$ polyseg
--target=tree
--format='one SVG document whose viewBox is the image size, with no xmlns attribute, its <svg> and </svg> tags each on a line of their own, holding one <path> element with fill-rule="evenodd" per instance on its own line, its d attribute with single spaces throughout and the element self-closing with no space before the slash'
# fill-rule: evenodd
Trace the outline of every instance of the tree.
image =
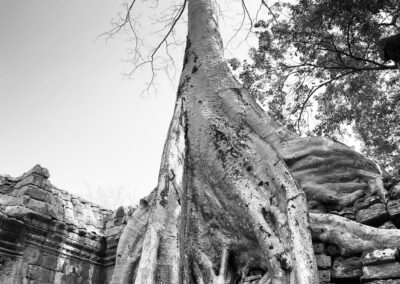
<svg viewBox="0 0 400 284">
<path fill-rule="evenodd" d="M 400 31 L 399 2 L 390 0 L 376 1 L 305 0 L 292 3 L 278 2 L 270 7 L 275 16 L 254 24 L 258 30 L 259 46 L 251 52 L 254 63 L 245 63 L 240 75 L 245 85 L 251 89 L 254 96 L 265 103 L 271 116 L 300 134 L 315 135 L 327 135 L 339 139 L 344 125 L 351 125 L 364 144 L 364 153 L 372 157 L 387 169 L 396 172 L 400 169 L 399 128 L 399 98 L 400 82 L 399 72 L 393 60 L 383 61 L 389 59 L 388 55 L 380 57 L 380 53 L 387 44 L 382 39 L 390 36 L 390 45 Z"/>
<path fill-rule="evenodd" d="M 301 138 L 268 116 L 258 105 L 247 90 L 235 79 L 223 57 L 223 47 L 217 24 L 214 7 L 211 0 L 186 0 L 179 11 L 188 10 L 188 31 L 184 63 L 177 94 L 175 109 L 164 148 L 157 187 L 150 195 L 143 199 L 125 228 L 119 242 L 112 283 L 237 283 L 256 273 L 262 277 L 261 283 L 318 283 L 318 275 L 311 240 L 311 231 L 314 238 L 328 240 L 354 253 L 384 245 L 399 245 L 400 230 L 380 230 L 361 225 L 341 217 L 322 213 L 332 207 L 339 208 L 352 203 L 359 197 L 369 191 L 379 192 L 382 200 L 386 199 L 381 176 L 375 164 L 344 145 L 325 138 Z M 315 210 L 321 213 L 308 213 L 307 205 Z M 357 243 L 348 240 L 357 236 Z"/>
</svg>

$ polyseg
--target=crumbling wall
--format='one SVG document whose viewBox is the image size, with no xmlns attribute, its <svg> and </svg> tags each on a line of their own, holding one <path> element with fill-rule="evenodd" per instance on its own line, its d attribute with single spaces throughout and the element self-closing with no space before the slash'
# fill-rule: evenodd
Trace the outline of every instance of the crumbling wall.
<svg viewBox="0 0 400 284">
<path fill-rule="evenodd" d="M 400 248 L 393 248 L 379 249 L 372 251 L 368 251 L 355 255 L 350 254 L 344 250 L 339 249 L 336 245 L 316 242 L 313 244 L 320 276 L 321 283 L 343 283 L 350 284 L 359 283 L 382 284 L 400 284 Z M 388 191 L 388 199 L 386 204 L 382 204 L 382 199 L 378 196 L 376 192 L 368 194 L 357 200 L 354 204 L 339 211 L 332 211 L 331 214 L 336 214 L 369 226 L 387 229 L 400 229 L 400 185 L 398 180 L 392 180 L 384 185 Z"/>
<path fill-rule="evenodd" d="M 55 187 L 49 181 L 49 174 L 47 170 L 38 165 L 28 172 L 17 178 L 0 176 L 0 284 L 17 283 L 42 284 L 48 283 L 65 284 L 89 283 L 98 284 L 108 284 L 113 273 L 118 243 L 123 228 L 135 209 L 121 207 L 114 211 L 106 209 Z M 352 255 L 332 244 L 318 242 L 314 242 L 313 246 L 317 261 L 321 283 L 343 283 L 400 284 L 400 248 L 388 248 L 365 252 L 357 255 Z M 359 199 L 354 204 L 339 211 L 330 212 L 370 226 L 395 229 L 400 228 L 400 185 L 397 180 L 385 185 L 389 191 L 387 204 L 383 204 L 375 192 Z M 257 284 L 262 275 L 254 275 L 242 283 Z"/>
<path fill-rule="evenodd" d="M 48 171 L 38 165 L 28 172 L 17 178 L 5 177 L 0 177 L 0 283 L 63 283 L 67 284 L 86 283 L 93 283 L 97 284 L 108 283 L 111 276 L 115 260 L 115 252 L 119 237 L 128 216 L 134 209 L 119 208 L 116 212 L 104 208 L 57 188 L 50 183 Z"/>
</svg>

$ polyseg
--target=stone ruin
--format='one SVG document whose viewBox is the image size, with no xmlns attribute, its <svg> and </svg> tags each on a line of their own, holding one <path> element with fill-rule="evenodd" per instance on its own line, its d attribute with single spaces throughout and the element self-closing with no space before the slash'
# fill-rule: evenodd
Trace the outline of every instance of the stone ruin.
<svg viewBox="0 0 400 284">
<path fill-rule="evenodd" d="M 22 283 L 33 284 L 46 284 L 50 283 L 63 284 L 109 284 L 113 273 L 119 238 L 128 220 L 136 208 L 121 208 L 114 211 L 102 207 L 57 188 L 50 183 L 48 170 L 38 165 L 18 178 L 0 176 L 0 284 Z M 314 250 L 319 270 L 321 283 L 347 283 L 400 284 L 400 248 L 389 248 L 363 252 L 357 255 L 350 255 L 333 244 L 314 242 Z M 400 229 L 400 184 L 394 181 L 386 184 L 389 194 L 389 201 L 386 207 L 382 204 L 379 197 L 374 195 L 364 196 L 353 205 L 338 212 L 330 212 L 375 227 Z M 261 276 L 254 275 L 242 283 L 257 284 Z"/>
<path fill-rule="evenodd" d="M 0 176 L 0 284 L 17 283 L 42 284 L 47 283 L 67 284 L 90 283 L 96 284 L 109 283 L 112 275 L 119 237 L 128 217 L 133 213 L 134 209 L 121 207 L 114 211 L 103 208 L 68 192 L 57 188 L 50 183 L 48 170 L 38 165 L 18 178 Z"/>
</svg>

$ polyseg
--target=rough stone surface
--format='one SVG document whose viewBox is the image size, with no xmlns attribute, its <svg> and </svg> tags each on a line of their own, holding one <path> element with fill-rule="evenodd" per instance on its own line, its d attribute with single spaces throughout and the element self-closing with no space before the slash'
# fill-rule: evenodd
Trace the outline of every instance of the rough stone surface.
<svg viewBox="0 0 400 284">
<path fill-rule="evenodd" d="M 379 196 L 375 195 L 373 195 L 363 198 L 362 198 L 356 201 L 354 205 L 354 210 L 357 211 L 364 209 L 366 209 L 371 206 L 378 203 L 381 203 Z"/>
<path fill-rule="evenodd" d="M 362 209 L 357 212 L 355 217 L 357 222 L 377 227 L 389 220 L 389 216 L 383 204 L 379 203 L 376 203 L 365 209 Z"/>
<path fill-rule="evenodd" d="M 328 270 L 320 270 L 318 271 L 319 275 L 319 279 L 321 283 L 329 283 L 331 279 L 330 271 Z"/>
<path fill-rule="evenodd" d="M 400 183 L 399 183 L 394 186 L 393 187 L 390 191 L 389 193 L 389 197 L 390 199 L 395 200 L 400 199 Z"/>
<path fill-rule="evenodd" d="M 364 266 L 363 269 L 363 275 L 362 279 L 365 280 L 376 280 L 385 279 L 396 278 L 400 278 L 400 263 L 396 262 L 390 262 L 392 263 L 387 263 L 374 265 L 370 266 Z"/>
<path fill-rule="evenodd" d="M 368 282 L 370 284 L 400 284 L 400 279 L 392 279 L 388 280 L 379 280 Z"/>
<path fill-rule="evenodd" d="M 357 282 L 360 278 L 362 275 L 361 262 L 359 258 L 357 257 L 352 257 L 348 258 L 338 257 L 334 261 L 331 273 L 331 277 L 337 281 L 344 281 L 342 280 L 351 281 L 355 281 L 352 283 L 357 283 Z"/>
<path fill-rule="evenodd" d="M 381 229 L 397 229 L 397 228 L 394 224 L 393 222 L 389 221 L 386 222 L 380 226 L 378 227 Z"/>
<path fill-rule="evenodd" d="M 29 284 L 106 284 L 110 283 L 114 268 L 117 248 L 121 233 L 135 209 L 120 207 L 114 211 L 108 210 L 53 186 L 49 181 L 49 172 L 38 165 L 18 178 L 0 176 L 0 284 L 24 283 Z M 316 241 L 313 245 L 319 271 L 320 283 L 359 283 L 363 282 L 373 284 L 400 284 L 399 248 L 388 248 L 365 252 L 361 255 L 348 255 L 335 245 Z M 390 198 L 387 209 L 393 222 L 387 220 L 388 213 L 376 195 L 363 197 L 352 205 L 331 213 L 340 215 L 350 219 L 354 218 L 367 224 L 384 228 L 396 228 L 399 224 L 396 218 L 400 218 L 400 203 L 395 197 L 400 196 L 400 186 L 395 186 L 390 193 Z M 248 278 L 246 283 L 259 283 L 260 274 Z"/>
<path fill-rule="evenodd" d="M 321 254 L 314 256 L 316 257 L 317 265 L 319 269 L 325 269 L 330 268 L 331 264 L 331 257 L 326 255 Z"/>
<path fill-rule="evenodd" d="M 326 244 L 322 243 L 315 243 L 314 241 L 313 246 L 314 254 L 322 254 L 326 253 Z"/>
<path fill-rule="evenodd" d="M 49 283 L 64 284 L 86 283 L 101 284 L 109 283 L 115 260 L 115 254 L 121 230 L 126 222 L 125 216 L 132 214 L 132 209 L 120 207 L 116 212 L 104 208 L 55 187 L 48 180 L 50 175 L 47 169 L 38 165 L 18 178 L 0 176 L 0 284 L 14 283 L 45 284 Z"/>
<path fill-rule="evenodd" d="M 341 251 L 339 247 L 333 244 L 329 244 L 328 246 L 327 244 L 327 249 L 328 255 L 332 256 L 330 257 L 335 257 L 340 255 L 341 253 Z"/>
<path fill-rule="evenodd" d="M 396 227 L 400 228 L 400 199 L 396 200 L 390 200 L 387 205 L 387 208 L 390 215 L 392 221 L 395 225 Z"/>
<path fill-rule="evenodd" d="M 388 249 L 379 250 L 375 250 L 371 252 L 364 252 L 361 258 L 361 261 L 364 266 L 367 265 L 379 264 L 389 262 L 394 262 L 398 256 L 399 254 L 397 249 L 388 248 Z"/>
</svg>

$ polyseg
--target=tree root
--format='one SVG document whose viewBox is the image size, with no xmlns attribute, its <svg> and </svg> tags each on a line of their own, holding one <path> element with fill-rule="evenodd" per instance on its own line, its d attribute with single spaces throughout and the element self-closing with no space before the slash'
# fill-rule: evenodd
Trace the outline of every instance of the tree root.
<svg viewBox="0 0 400 284">
<path fill-rule="evenodd" d="M 154 199 L 155 191 L 153 191 L 150 195 L 142 199 L 139 206 L 131 217 L 124 229 L 119 241 L 116 256 L 116 262 L 114 268 L 114 272 L 111 280 L 111 284 L 125 284 L 132 283 L 132 280 L 136 278 L 138 266 L 142 255 L 144 235 L 146 231 L 150 212 L 149 204 Z"/>
<path fill-rule="evenodd" d="M 327 214 L 309 213 L 310 219 L 311 230 L 313 238 L 317 239 L 323 242 L 331 243 L 337 245 L 342 251 L 342 255 L 350 255 L 381 248 L 394 247 L 400 247 L 400 230 L 396 229 L 380 229 L 369 226 L 332 214 Z"/>
</svg>

